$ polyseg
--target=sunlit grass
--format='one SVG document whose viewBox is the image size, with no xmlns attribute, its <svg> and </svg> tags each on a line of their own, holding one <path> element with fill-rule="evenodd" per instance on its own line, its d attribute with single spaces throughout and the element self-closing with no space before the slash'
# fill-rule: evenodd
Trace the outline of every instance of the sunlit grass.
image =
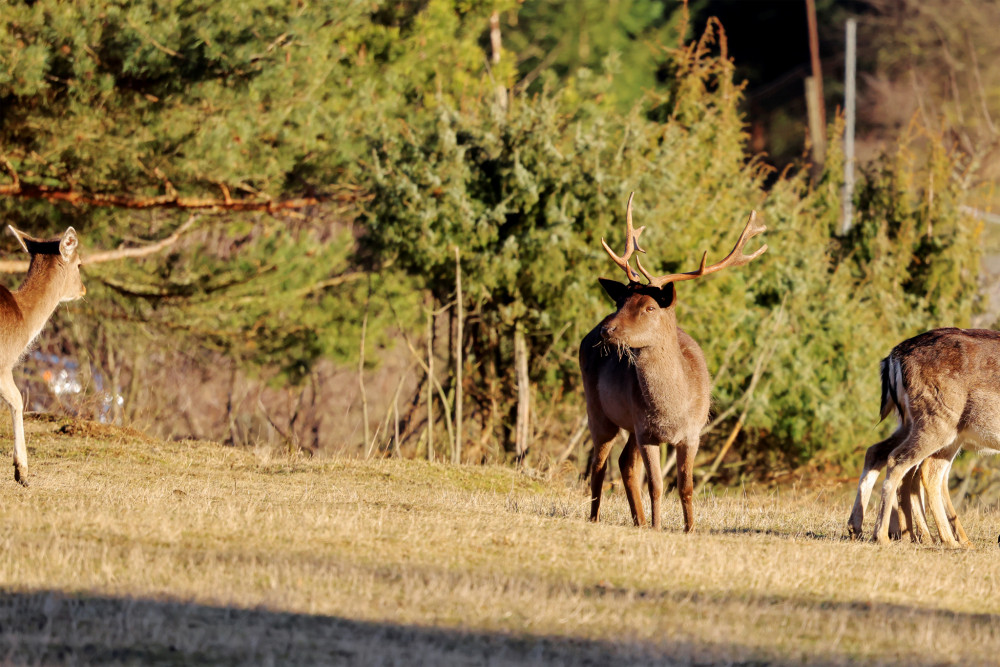
<svg viewBox="0 0 1000 667">
<path fill-rule="evenodd" d="M 963 520 L 978 549 L 972 552 L 899 544 L 883 548 L 842 538 L 853 490 L 777 491 L 730 490 L 696 499 L 697 533 L 684 536 L 676 495 L 665 500 L 664 532 L 633 529 L 622 493 L 608 493 L 601 525 L 587 523 L 587 491 L 576 479 L 544 481 L 501 467 L 461 467 L 412 461 L 293 458 L 210 443 L 154 441 L 106 428 L 37 419 L 27 425 L 32 488 L 0 481 L 0 654 L 12 662 L 239 662 L 252 661 L 525 663 L 635 661 L 896 662 L 910 664 L 991 664 L 1000 650 L 1000 585 L 995 512 L 963 510 Z"/>
</svg>

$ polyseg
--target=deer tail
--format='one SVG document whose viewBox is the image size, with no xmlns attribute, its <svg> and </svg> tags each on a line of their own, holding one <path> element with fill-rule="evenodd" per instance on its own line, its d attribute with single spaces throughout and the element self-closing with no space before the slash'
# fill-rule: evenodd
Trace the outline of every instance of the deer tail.
<svg viewBox="0 0 1000 667">
<path fill-rule="evenodd" d="M 881 386 L 880 422 L 893 412 L 896 412 L 902 423 L 904 416 L 904 411 L 899 399 L 900 390 L 906 391 L 901 385 L 902 377 L 900 362 L 892 353 L 880 362 Z"/>
</svg>

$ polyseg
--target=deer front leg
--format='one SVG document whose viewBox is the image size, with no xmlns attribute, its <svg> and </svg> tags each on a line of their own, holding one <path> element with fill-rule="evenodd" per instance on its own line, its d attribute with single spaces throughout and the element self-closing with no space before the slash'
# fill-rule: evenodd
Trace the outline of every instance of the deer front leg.
<svg viewBox="0 0 1000 667">
<path fill-rule="evenodd" d="M 848 533 L 851 539 L 857 539 L 862 536 L 864 516 L 872 491 L 880 472 L 887 462 L 889 455 L 900 443 L 904 434 L 902 429 L 898 429 L 886 439 L 871 446 L 866 452 L 864 466 L 859 479 L 858 491 L 848 523 Z"/>
<path fill-rule="evenodd" d="M 920 488 L 920 479 L 918 473 L 918 468 L 914 467 L 905 475 L 898 491 L 898 521 L 894 526 L 890 523 L 890 536 L 894 539 L 902 539 L 908 535 L 913 542 L 918 542 L 918 531 L 916 523 L 922 515 L 920 500 L 916 494 Z"/>
<path fill-rule="evenodd" d="M 941 449 L 949 447 L 958 435 L 953 429 L 943 425 L 931 425 L 912 430 L 900 445 L 889 455 L 885 481 L 883 481 L 880 512 L 875 525 L 873 539 L 882 544 L 889 542 L 889 521 L 896 495 L 896 491 L 907 471 L 918 465 L 928 457 Z"/>
<path fill-rule="evenodd" d="M 24 486 L 28 486 L 27 479 L 28 467 L 23 422 L 23 404 L 21 395 L 14 382 L 12 372 L 8 370 L 0 375 L 0 396 L 10 409 L 14 440 L 14 479 Z"/>
<path fill-rule="evenodd" d="M 602 432 L 596 428 L 592 422 L 591 427 L 592 441 L 594 446 L 590 463 L 591 491 L 591 508 L 590 521 L 595 522 L 599 521 L 601 500 L 603 492 L 603 486 L 608 463 L 608 458 L 618 433 L 616 429 L 613 433 Z"/>
<path fill-rule="evenodd" d="M 907 512 L 911 525 L 911 541 L 918 543 L 928 543 L 932 541 L 926 519 L 926 506 L 921 478 L 926 463 L 926 459 L 919 467 L 915 467 L 905 476 L 901 492 L 901 501 L 904 505 L 903 511 Z"/>
<path fill-rule="evenodd" d="M 943 474 L 942 483 L 942 490 L 944 505 L 947 517 L 958 541 L 960 545 L 971 549 L 974 548 L 965 531 L 958 517 L 950 496 L 947 477 L 951 467 L 950 463 Z"/>
<path fill-rule="evenodd" d="M 699 436 L 695 435 L 678 444 L 676 448 L 677 454 L 677 476 L 678 490 L 684 518 L 684 532 L 691 532 L 694 527 L 693 496 L 694 492 L 693 477 L 693 466 L 699 443 Z"/>
<path fill-rule="evenodd" d="M 642 444 L 639 448 L 647 474 L 647 482 L 651 505 L 651 518 L 653 530 L 660 530 L 662 526 L 661 511 L 661 502 L 663 490 L 663 483 L 660 465 L 660 444 Z"/>
<path fill-rule="evenodd" d="M 640 461 L 640 453 L 635 434 L 630 432 L 625 446 L 619 458 L 619 465 L 627 500 L 629 505 L 634 524 L 639 527 L 643 527 L 646 523 L 641 496 L 642 468 Z"/>
</svg>

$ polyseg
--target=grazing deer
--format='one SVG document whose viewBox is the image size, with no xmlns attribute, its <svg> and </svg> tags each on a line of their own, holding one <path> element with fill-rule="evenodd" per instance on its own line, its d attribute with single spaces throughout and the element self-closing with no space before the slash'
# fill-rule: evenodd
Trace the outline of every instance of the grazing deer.
<svg viewBox="0 0 1000 667">
<path fill-rule="evenodd" d="M 50 240 L 35 239 L 9 226 L 23 248 L 31 256 L 27 275 L 20 288 L 13 292 L 0 285 L 0 397 L 10 407 L 14 438 L 14 479 L 25 486 L 28 467 L 24 433 L 22 396 L 13 380 L 13 368 L 20 360 L 26 349 L 37 336 L 60 302 L 80 298 L 87 292 L 80 275 L 81 262 L 78 252 L 78 239 L 74 229 L 70 226 L 61 237 Z"/>
<path fill-rule="evenodd" d="M 631 515 L 637 527 L 646 525 L 641 499 L 640 458 L 646 469 L 653 528 L 661 527 L 660 504 L 662 493 L 659 447 L 667 442 L 676 446 L 678 487 L 684 518 L 685 533 L 693 529 L 693 466 L 702 428 L 707 422 L 710 405 L 710 377 L 703 353 L 697 343 L 676 324 L 674 282 L 698 278 L 728 267 L 744 265 L 768 250 L 765 244 L 749 256 L 742 252 L 747 241 L 765 230 L 752 213 L 733 251 L 723 260 L 706 268 L 706 252 L 697 271 L 652 277 L 635 257 L 638 269 L 649 282 L 642 285 L 639 275 L 628 263 L 634 251 L 645 252 L 637 242 L 644 227 L 632 228 L 632 197 L 630 193 L 626 213 L 626 253 L 620 258 L 602 238 L 603 247 L 628 278 L 628 285 L 602 278 L 598 280 L 616 305 L 616 312 L 608 316 L 581 341 L 580 364 L 583 378 L 589 427 L 594 447 L 591 458 L 591 521 L 598 521 L 608 457 L 621 428 L 630 432 L 619 463 Z"/>
<path fill-rule="evenodd" d="M 890 514 L 889 536 L 893 538 L 908 536 L 913 542 L 926 543 L 934 540 L 926 522 L 926 508 L 929 502 L 939 508 L 935 513 L 938 517 L 943 511 L 949 522 L 939 527 L 939 541 L 950 544 L 953 539 L 965 545 L 969 544 L 968 539 L 953 507 L 947 487 L 947 477 L 952 462 L 950 452 L 940 452 L 929 457 L 906 473 L 903 478 L 897 494 L 898 514 Z M 886 465 L 889 451 L 880 451 L 874 466 L 879 470 Z M 928 490 L 939 488 L 942 493 L 932 493 Z M 851 537 L 858 536 L 852 532 Z"/>
<path fill-rule="evenodd" d="M 880 415 L 883 419 L 895 410 L 900 425 L 889 437 L 868 448 L 855 502 L 848 524 L 849 534 L 854 538 L 861 537 L 864 513 L 881 467 L 887 467 L 873 539 L 888 542 L 889 523 L 897 490 L 907 473 L 918 465 L 941 541 L 948 545 L 970 544 L 956 515 L 945 485 L 952 460 L 962 446 L 983 453 L 1000 453 L 1000 331 L 945 328 L 930 331 L 899 343 L 881 363 L 882 394 Z M 915 481 L 911 481 L 909 490 L 903 494 L 912 496 Z"/>
</svg>

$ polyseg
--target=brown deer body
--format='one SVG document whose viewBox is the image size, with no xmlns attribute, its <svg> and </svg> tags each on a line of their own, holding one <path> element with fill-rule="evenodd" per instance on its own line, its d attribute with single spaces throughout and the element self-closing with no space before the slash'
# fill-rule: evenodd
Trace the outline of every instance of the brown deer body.
<svg viewBox="0 0 1000 667">
<path fill-rule="evenodd" d="M 676 445 L 678 489 L 683 510 L 685 531 L 693 530 L 693 467 L 702 429 L 707 422 L 710 408 L 710 377 L 703 353 L 697 343 L 677 326 L 674 282 L 696 278 L 730 266 L 744 265 L 767 250 L 766 244 L 751 255 L 741 254 L 745 242 L 766 228 L 756 224 L 753 213 L 733 251 L 721 262 L 706 268 L 704 256 L 700 268 L 694 272 L 655 277 L 646 272 L 637 258 L 637 266 L 649 282 L 644 285 L 628 262 L 634 251 L 645 252 L 638 246 L 638 237 L 644 228 L 633 229 L 630 194 L 626 215 L 626 253 L 620 258 L 601 240 L 606 250 L 629 278 L 628 285 L 601 278 L 600 282 L 616 305 L 616 312 L 604 319 L 581 343 L 580 356 L 590 431 L 594 447 L 590 463 L 591 491 L 591 521 L 599 521 L 601 498 L 609 454 L 621 428 L 630 433 L 618 462 L 634 524 L 646 525 L 641 498 L 642 467 L 646 470 L 653 527 L 660 528 L 662 485 L 659 449 L 664 444 Z"/>
<path fill-rule="evenodd" d="M 886 466 L 886 477 L 882 485 L 881 502 L 872 537 L 881 543 L 889 540 L 889 523 L 897 490 L 909 472 L 920 465 L 920 474 L 911 476 L 922 478 L 928 495 L 927 503 L 936 522 L 941 541 L 948 545 L 970 544 L 955 514 L 945 483 L 953 458 L 962 447 L 985 453 L 1000 453 L 1000 332 L 947 328 L 930 331 L 900 343 L 881 363 L 882 387 L 882 419 L 895 410 L 899 418 L 899 427 L 888 438 L 868 448 L 855 502 L 848 524 L 849 535 L 861 537 L 864 513 L 881 467 Z M 914 495 L 915 480 L 904 494 Z"/>
<path fill-rule="evenodd" d="M 46 241 L 35 239 L 9 226 L 25 251 L 31 255 L 27 276 L 21 286 L 13 292 L 0 285 L 0 397 L 10 408 L 14 438 L 14 479 L 25 486 L 28 467 L 23 424 L 23 406 L 21 394 L 14 382 L 13 369 L 31 343 L 38 335 L 60 302 L 81 298 L 86 291 L 81 278 L 77 235 L 71 226 L 61 237 Z"/>
</svg>

